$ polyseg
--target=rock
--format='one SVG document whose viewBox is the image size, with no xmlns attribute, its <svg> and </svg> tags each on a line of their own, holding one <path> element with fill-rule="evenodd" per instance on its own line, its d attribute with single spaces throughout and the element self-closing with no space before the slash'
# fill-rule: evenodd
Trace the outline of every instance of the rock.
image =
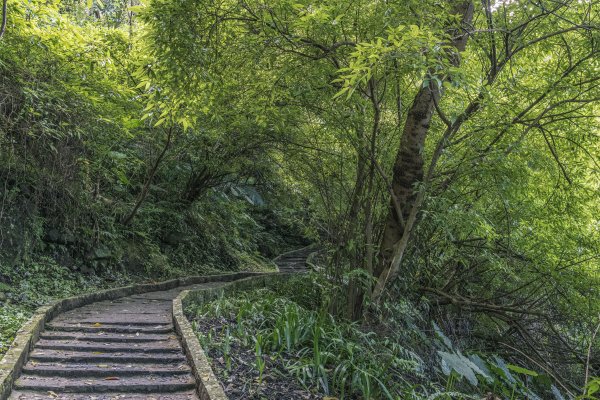
<svg viewBox="0 0 600 400">
<path fill-rule="evenodd" d="M 2 284 L 6 284 L 6 285 L 11 283 L 12 281 L 12 279 L 8 276 L 1 273 L 0 274 L 0 291 L 2 287 Z"/>
<path fill-rule="evenodd" d="M 7 297 L 5 293 L 4 292 L 0 292 L 0 302 L 5 302 L 7 299 Z"/>
<path fill-rule="evenodd" d="M 57 263 L 73 270 L 76 266 L 76 261 L 66 249 L 66 247 L 61 246 L 54 252 L 53 257 L 54 259 Z"/>
</svg>

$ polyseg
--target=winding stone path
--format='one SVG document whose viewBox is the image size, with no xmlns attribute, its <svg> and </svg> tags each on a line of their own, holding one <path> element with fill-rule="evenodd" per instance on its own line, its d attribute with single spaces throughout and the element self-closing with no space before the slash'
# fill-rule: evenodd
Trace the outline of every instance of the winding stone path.
<svg viewBox="0 0 600 400">
<path fill-rule="evenodd" d="M 196 383 L 174 329 L 172 318 L 172 301 L 182 290 L 222 286 L 226 282 L 212 282 L 163 291 L 153 292 L 120 298 L 115 300 L 98 302 L 63 313 L 47 324 L 14 386 L 9 400 L 40 400 L 44 399 L 77 400 L 197 400 Z M 304 272 L 306 268 L 306 259 L 314 250 L 306 248 L 285 254 L 274 260 L 282 272 Z"/>
<path fill-rule="evenodd" d="M 107 400 L 111 399 L 152 400 L 186 400 L 197 399 L 194 379 L 172 324 L 172 300 L 183 290 L 202 287 L 216 287 L 224 283 L 216 282 L 172 289 L 168 291 L 153 292 L 121 298 L 116 300 L 98 302 L 64 313 L 48 323 L 15 385 L 10 399 L 29 400 L 48 399 L 71 400 Z"/>
</svg>

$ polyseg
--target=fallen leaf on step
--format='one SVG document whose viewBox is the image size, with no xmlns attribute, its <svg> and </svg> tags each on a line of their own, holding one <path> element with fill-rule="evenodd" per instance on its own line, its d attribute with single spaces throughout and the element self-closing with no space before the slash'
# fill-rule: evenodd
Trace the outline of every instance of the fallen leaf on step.
<svg viewBox="0 0 600 400">
<path fill-rule="evenodd" d="M 117 377 L 111 376 L 113 377 L 108 377 L 104 378 L 104 380 L 109 381 L 114 381 L 121 380 Z"/>
<path fill-rule="evenodd" d="M 48 391 L 48 396 L 52 398 L 57 398 L 59 397 L 56 393 L 52 391 Z"/>
<path fill-rule="evenodd" d="M 102 326 L 102 324 L 97 322 L 98 323 L 93 324 L 93 326 L 98 327 Z"/>
<path fill-rule="evenodd" d="M 108 368 L 109 366 L 105 364 L 98 364 L 97 367 L 102 368 Z"/>
</svg>

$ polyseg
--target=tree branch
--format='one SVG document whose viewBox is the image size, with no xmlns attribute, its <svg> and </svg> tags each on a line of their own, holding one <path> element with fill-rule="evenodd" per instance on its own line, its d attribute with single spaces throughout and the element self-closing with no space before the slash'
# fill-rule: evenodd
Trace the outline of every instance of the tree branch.
<svg viewBox="0 0 600 400">
<path fill-rule="evenodd" d="M 149 172 L 147 179 L 141 192 L 137 199 L 133 209 L 129 214 L 123 221 L 123 225 L 129 225 L 137 213 L 139 208 L 145 199 L 148 193 L 151 184 L 157 171 L 159 168 L 160 164 L 169 148 L 171 144 L 173 136 L 174 130 L 173 126 L 170 126 L 167 132 L 167 137 L 165 143 L 161 152 L 156 159 Z"/>
</svg>

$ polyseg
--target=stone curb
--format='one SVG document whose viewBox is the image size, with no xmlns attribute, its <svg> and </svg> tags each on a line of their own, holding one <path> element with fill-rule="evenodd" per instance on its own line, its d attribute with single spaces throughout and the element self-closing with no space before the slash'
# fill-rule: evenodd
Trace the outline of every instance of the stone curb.
<svg viewBox="0 0 600 400">
<path fill-rule="evenodd" d="M 182 301 L 190 292 L 186 290 L 181 293 L 177 298 L 173 300 L 173 317 L 175 329 L 180 338 L 181 343 L 196 380 L 196 390 L 200 400 L 228 400 L 218 380 L 214 374 L 207 358 L 195 334 L 191 324 L 185 316 L 183 310 Z"/>
<path fill-rule="evenodd" d="M 176 331 L 180 337 L 183 349 L 190 364 L 197 383 L 197 394 L 201 400 L 227 400 L 228 398 L 213 371 L 209 360 L 201 346 L 200 342 L 193 329 L 191 324 L 185 315 L 184 310 L 192 303 L 203 303 L 211 301 L 229 292 L 261 288 L 287 279 L 296 274 L 290 273 L 268 273 L 258 276 L 254 276 L 236 280 L 220 287 L 204 288 L 183 291 L 173 301 L 173 320 Z"/>
<path fill-rule="evenodd" d="M 19 376 L 22 368 L 27 361 L 30 353 L 46 323 L 61 313 L 95 302 L 114 299 L 148 292 L 169 290 L 177 287 L 218 281 L 229 282 L 258 275 L 264 275 L 264 273 L 240 272 L 230 274 L 186 277 L 157 283 L 139 284 L 80 295 L 56 301 L 48 305 L 38 308 L 32 317 L 18 330 L 15 338 L 9 349 L 0 361 L 0 400 L 8 400 L 13 384 Z"/>
</svg>

